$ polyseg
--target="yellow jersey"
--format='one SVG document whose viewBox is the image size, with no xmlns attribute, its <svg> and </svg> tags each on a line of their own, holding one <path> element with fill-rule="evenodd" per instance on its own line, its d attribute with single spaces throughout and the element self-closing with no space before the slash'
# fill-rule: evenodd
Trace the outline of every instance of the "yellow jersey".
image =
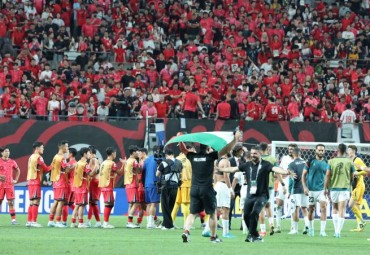
<svg viewBox="0 0 370 255">
<path fill-rule="evenodd" d="M 355 167 L 355 169 L 358 174 L 357 176 L 354 176 L 354 182 L 353 188 L 365 188 L 364 177 L 367 173 L 366 171 L 362 171 L 361 168 L 362 167 L 366 167 L 366 165 L 361 158 L 357 157 L 353 160 Z M 357 164 L 359 167 L 358 169 L 356 166 Z"/>
<path fill-rule="evenodd" d="M 182 167 L 181 178 L 182 183 L 181 187 L 191 187 L 192 169 L 191 163 L 187 158 L 185 154 L 181 153 L 175 158 L 181 161 L 183 168 Z"/>
</svg>

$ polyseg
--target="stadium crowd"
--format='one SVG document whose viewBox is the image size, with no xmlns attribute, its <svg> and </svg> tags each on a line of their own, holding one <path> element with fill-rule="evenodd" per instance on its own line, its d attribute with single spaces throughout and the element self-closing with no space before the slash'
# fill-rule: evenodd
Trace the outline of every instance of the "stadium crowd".
<svg viewBox="0 0 370 255">
<path fill-rule="evenodd" d="M 284 1 L 278 0 L 202 0 L 196 1 L 162 0 L 93 0 L 11 1 L 3 0 L 0 18 L 1 69 L 0 74 L 0 115 L 5 117 L 46 119 L 57 121 L 61 119 L 89 121 L 123 118 L 193 118 L 236 119 L 278 121 L 362 122 L 370 120 L 370 73 L 369 68 L 370 12 L 368 0 L 323 1 L 319 0 Z"/>
</svg>

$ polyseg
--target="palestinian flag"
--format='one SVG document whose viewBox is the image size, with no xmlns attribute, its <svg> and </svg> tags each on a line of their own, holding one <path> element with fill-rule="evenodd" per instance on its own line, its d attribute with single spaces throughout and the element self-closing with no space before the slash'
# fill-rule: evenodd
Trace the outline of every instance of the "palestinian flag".
<svg viewBox="0 0 370 255">
<path fill-rule="evenodd" d="M 185 142 L 198 143 L 210 146 L 211 147 L 215 150 L 217 151 L 221 151 L 224 147 L 234 139 L 234 133 L 232 132 L 200 132 L 198 133 L 186 134 L 174 137 L 166 143 L 166 146 L 173 143 Z"/>
</svg>

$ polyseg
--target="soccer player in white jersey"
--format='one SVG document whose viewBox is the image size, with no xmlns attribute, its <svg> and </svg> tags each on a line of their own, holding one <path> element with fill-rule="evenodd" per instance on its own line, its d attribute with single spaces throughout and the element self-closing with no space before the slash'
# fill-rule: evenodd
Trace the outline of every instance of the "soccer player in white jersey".
<svg viewBox="0 0 370 255">
<path fill-rule="evenodd" d="M 309 160 L 307 164 L 308 168 L 303 171 L 302 182 L 304 190 L 305 195 L 308 195 L 309 199 L 308 200 L 309 207 L 308 211 L 309 227 L 309 236 L 314 236 L 314 218 L 315 206 L 319 201 L 320 205 L 320 209 L 321 213 L 320 218 L 321 225 L 320 230 L 320 236 L 327 237 L 327 235 L 325 231 L 326 227 L 326 220 L 327 218 L 326 213 L 328 200 L 324 193 L 324 184 L 326 172 L 328 167 L 327 162 L 324 157 L 325 151 L 325 146 L 322 144 L 317 144 L 316 146 L 315 157 Z"/>
<path fill-rule="evenodd" d="M 280 182 L 278 186 L 278 190 L 276 198 L 276 207 L 277 205 L 276 212 L 276 233 L 281 233 L 281 226 L 282 212 L 284 205 L 284 203 L 285 199 L 288 203 L 288 197 L 287 193 L 287 189 L 289 186 L 289 177 L 287 176 L 283 176 L 283 178 L 284 182 Z M 297 145 L 292 143 L 288 145 L 288 155 L 284 155 L 281 159 L 280 166 L 282 169 L 287 170 L 290 163 L 293 162 L 293 155 L 292 155 L 294 148 L 295 148 L 299 147 Z"/>
</svg>

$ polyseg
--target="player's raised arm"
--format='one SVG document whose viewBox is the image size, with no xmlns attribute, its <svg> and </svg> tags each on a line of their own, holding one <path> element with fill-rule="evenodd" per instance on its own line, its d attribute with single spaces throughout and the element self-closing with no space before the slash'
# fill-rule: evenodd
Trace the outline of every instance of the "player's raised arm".
<svg viewBox="0 0 370 255">
<path fill-rule="evenodd" d="M 236 133 L 235 131 L 234 139 L 228 144 L 220 151 L 218 152 L 218 156 L 219 158 L 223 156 L 232 150 L 232 149 L 239 140 L 241 136 L 241 132 L 237 131 Z"/>
</svg>

